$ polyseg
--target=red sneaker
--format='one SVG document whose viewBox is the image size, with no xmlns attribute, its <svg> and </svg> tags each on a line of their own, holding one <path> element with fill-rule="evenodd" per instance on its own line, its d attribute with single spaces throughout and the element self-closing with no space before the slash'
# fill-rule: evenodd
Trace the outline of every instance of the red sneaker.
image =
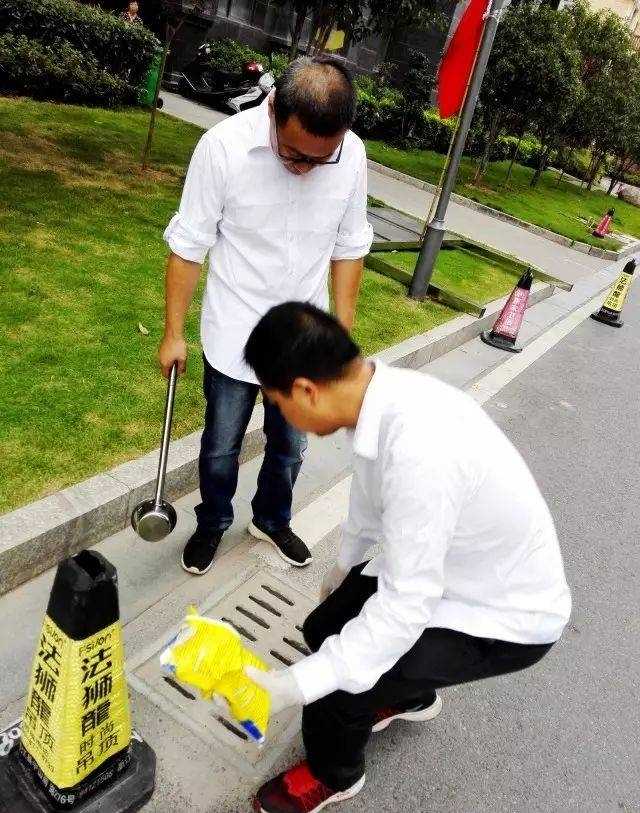
<svg viewBox="0 0 640 813">
<path fill-rule="evenodd" d="M 305 761 L 274 778 L 261 787 L 254 802 L 254 810 L 258 813 L 315 813 L 328 805 L 352 798 L 361 790 L 365 782 L 364 774 L 349 790 L 335 791 L 316 778 Z"/>
<path fill-rule="evenodd" d="M 372 732 L 378 732 L 387 728 L 391 722 L 398 719 L 413 722 L 424 722 L 435 718 L 441 712 L 443 704 L 440 696 L 435 693 L 435 700 L 428 705 L 424 704 L 408 709 L 403 710 L 396 708 L 388 708 L 378 711 L 376 715 L 376 720 L 372 728 Z"/>
</svg>

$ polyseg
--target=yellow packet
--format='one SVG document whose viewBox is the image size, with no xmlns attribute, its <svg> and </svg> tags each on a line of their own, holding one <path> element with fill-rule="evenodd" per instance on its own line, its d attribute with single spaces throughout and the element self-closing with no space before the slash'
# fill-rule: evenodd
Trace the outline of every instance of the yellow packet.
<svg viewBox="0 0 640 813">
<path fill-rule="evenodd" d="M 264 741 L 270 713 L 270 701 L 269 694 L 244 674 L 244 667 L 250 665 L 267 672 L 267 665 L 243 645 L 239 634 L 227 623 L 200 616 L 195 607 L 190 607 L 181 629 L 160 655 L 161 669 L 165 675 L 198 689 L 204 699 L 211 699 L 215 693 L 225 698 L 233 715 L 252 740 L 260 743 Z"/>
</svg>

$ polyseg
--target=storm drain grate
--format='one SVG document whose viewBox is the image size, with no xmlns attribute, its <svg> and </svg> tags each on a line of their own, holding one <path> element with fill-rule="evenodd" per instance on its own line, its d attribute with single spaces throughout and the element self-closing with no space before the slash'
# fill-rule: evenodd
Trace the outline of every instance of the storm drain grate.
<svg viewBox="0 0 640 813">
<path fill-rule="evenodd" d="M 210 607 L 204 602 L 206 616 L 223 620 L 235 628 L 247 646 L 273 668 L 291 665 L 309 654 L 302 633 L 301 625 L 315 603 L 307 596 L 265 571 L 260 571 Z M 215 705 L 202 700 L 188 689 L 161 675 L 158 662 L 159 649 L 135 671 L 135 676 L 150 688 L 150 696 L 160 695 L 164 702 L 163 707 L 175 710 L 177 719 L 184 715 L 188 717 L 194 730 L 201 730 L 214 737 L 223 746 L 253 765 L 260 763 L 267 747 L 261 749 L 251 742 L 243 730 L 231 719 L 225 717 Z M 270 721 L 267 745 L 270 752 L 290 726 L 297 712 L 293 710 L 287 710 Z"/>
</svg>

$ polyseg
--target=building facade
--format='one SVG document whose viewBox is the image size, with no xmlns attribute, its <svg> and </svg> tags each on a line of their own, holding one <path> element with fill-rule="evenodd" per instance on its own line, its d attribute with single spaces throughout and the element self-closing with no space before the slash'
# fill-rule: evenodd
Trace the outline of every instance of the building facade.
<svg viewBox="0 0 640 813">
<path fill-rule="evenodd" d="M 275 3 L 270 0 L 208 0 L 201 14 L 191 16 L 177 36 L 173 46 L 169 64 L 170 70 L 178 70 L 192 58 L 200 44 L 207 38 L 232 38 L 264 52 L 286 50 L 290 42 L 290 27 L 293 17 L 292 11 L 285 5 Z M 345 41 L 344 47 L 337 53 L 357 73 L 372 71 L 380 63 L 391 60 L 401 63 L 405 60 L 409 49 L 413 48 L 422 52 L 428 57 L 435 74 L 450 23 L 458 0 L 443 0 L 442 6 L 446 22 L 444 26 L 434 26 L 431 30 L 423 31 L 401 30 L 391 37 L 371 37 L 359 43 Z M 307 18 L 300 43 L 302 52 L 308 44 L 311 20 Z"/>
</svg>

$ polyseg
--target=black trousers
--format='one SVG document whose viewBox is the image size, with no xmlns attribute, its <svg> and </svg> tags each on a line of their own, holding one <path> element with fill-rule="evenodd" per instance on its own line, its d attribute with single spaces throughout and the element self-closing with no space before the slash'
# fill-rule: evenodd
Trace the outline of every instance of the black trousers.
<svg viewBox="0 0 640 813">
<path fill-rule="evenodd" d="M 338 691 L 304 707 L 302 729 L 308 762 L 314 774 L 333 790 L 346 790 L 362 777 L 365 767 L 365 749 L 377 711 L 389 708 L 408 709 L 422 702 L 432 702 L 435 689 L 513 672 L 533 665 L 547 653 L 552 644 L 526 645 L 475 637 L 450 629 L 428 628 L 409 651 L 368 691 L 357 694 Z M 341 586 L 310 614 L 303 627 L 304 636 L 310 648 L 315 652 L 327 637 L 339 633 L 346 622 L 358 615 L 363 605 L 377 591 L 377 578 L 361 575 L 365 564 L 353 568 Z"/>
</svg>

